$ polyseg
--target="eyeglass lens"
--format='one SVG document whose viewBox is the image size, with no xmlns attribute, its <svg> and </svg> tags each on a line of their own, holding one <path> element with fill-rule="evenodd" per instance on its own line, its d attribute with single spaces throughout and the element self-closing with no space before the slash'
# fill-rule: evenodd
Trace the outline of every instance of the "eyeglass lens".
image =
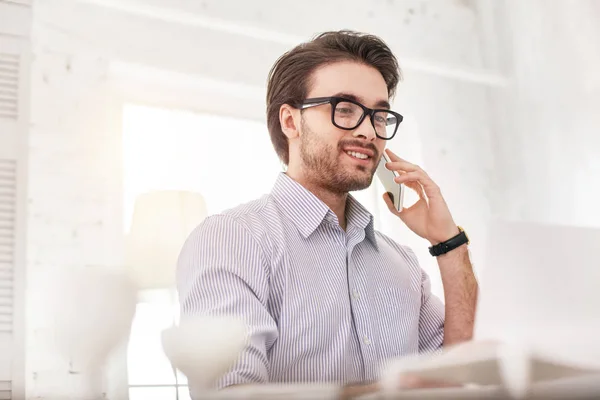
<svg viewBox="0 0 600 400">
<path fill-rule="evenodd" d="M 336 105 L 334 113 L 334 123 L 342 128 L 353 129 L 357 127 L 359 122 L 362 117 L 364 112 L 362 108 L 354 103 L 342 101 Z M 398 121 L 395 115 L 384 111 L 376 111 L 373 116 L 373 123 L 375 130 L 380 137 L 389 138 L 394 135 Z"/>
</svg>

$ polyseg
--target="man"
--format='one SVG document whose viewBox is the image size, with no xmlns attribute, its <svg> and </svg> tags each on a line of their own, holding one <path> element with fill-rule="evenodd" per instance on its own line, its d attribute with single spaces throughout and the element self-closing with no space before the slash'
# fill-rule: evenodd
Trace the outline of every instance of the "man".
<svg viewBox="0 0 600 400">
<path fill-rule="evenodd" d="M 269 382 L 333 382 L 350 386 L 376 382 L 383 363 L 392 358 L 428 351 L 471 339 L 477 294 L 477 285 L 468 256 L 466 235 L 457 227 L 437 185 L 423 170 L 387 150 L 392 161 L 386 167 L 401 172 L 396 181 L 414 189 L 421 199 L 410 208 L 397 212 L 388 196 L 383 196 L 392 217 L 399 217 L 413 232 L 429 241 L 435 248 L 444 288 L 445 306 L 430 291 L 430 282 L 411 250 L 373 229 L 373 217 L 348 192 L 368 188 L 388 139 L 393 139 L 403 116 L 388 109 L 400 77 L 397 60 L 385 43 L 376 37 L 349 31 L 327 32 L 283 55 L 270 71 L 267 94 L 267 122 L 273 145 L 288 169 L 279 176 L 270 195 L 206 219 L 190 236 L 181 253 L 178 268 L 178 286 L 183 317 L 201 314 L 238 316 L 250 326 L 250 341 L 236 365 L 220 381 L 218 387 Z M 241 166 L 239 179 L 253 179 Z"/>
</svg>

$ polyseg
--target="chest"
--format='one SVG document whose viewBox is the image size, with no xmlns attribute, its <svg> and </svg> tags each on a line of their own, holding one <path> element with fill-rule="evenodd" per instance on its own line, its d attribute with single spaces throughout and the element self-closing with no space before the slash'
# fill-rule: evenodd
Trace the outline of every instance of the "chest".
<svg viewBox="0 0 600 400">
<path fill-rule="evenodd" d="M 315 236 L 305 240 L 298 239 L 280 255 L 272 266 L 271 283 L 271 310 L 280 327 L 280 338 L 291 340 L 312 338 L 315 345 L 326 345 L 327 339 L 342 341 L 359 334 L 371 341 L 377 336 L 380 343 L 393 340 L 394 353 L 399 352 L 404 345 L 398 338 L 399 330 L 412 334 L 418 331 L 421 292 L 420 287 L 420 277 L 404 258 L 383 242 L 376 248 L 371 241 L 359 236 L 329 234 L 325 236 Z"/>
</svg>

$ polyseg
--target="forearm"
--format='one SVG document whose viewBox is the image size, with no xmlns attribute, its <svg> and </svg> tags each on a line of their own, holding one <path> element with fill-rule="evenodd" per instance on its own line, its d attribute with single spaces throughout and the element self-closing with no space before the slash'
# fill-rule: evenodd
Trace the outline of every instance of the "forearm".
<svg viewBox="0 0 600 400">
<path fill-rule="evenodd" d="M 478 285 L 471 264 L 467 247 L 468 246 L 464 245 L 438 257 L 438 263 L 440 270 L 444 290 L 445 306 L 444 340 L 442 345 L 446 346 L 470 340 L 473 335 L 474 323 L 478 290 Z"/>
</svg>

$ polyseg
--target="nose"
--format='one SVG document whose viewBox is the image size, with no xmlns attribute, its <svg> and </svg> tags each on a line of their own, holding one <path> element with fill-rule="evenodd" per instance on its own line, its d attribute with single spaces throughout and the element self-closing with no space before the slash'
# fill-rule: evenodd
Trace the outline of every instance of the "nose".
<svg viewBox="0 0 600 400">
<path fill-rule="evenodd" d="M 374 141 L 376 138 L 375 128 L 374 128 L 368 115 L 366 115 L 360 125 L 355 128 L 352 134 L 353 137 L 361 137 L 369 141 Z"/>
</svg>

